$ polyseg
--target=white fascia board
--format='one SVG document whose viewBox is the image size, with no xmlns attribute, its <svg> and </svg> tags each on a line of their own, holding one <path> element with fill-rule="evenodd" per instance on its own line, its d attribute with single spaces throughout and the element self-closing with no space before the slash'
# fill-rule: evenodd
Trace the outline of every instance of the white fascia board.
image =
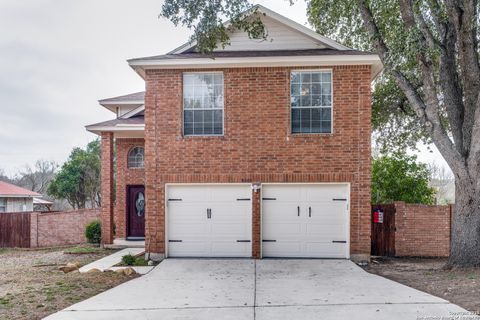
<svg viewBox="0 0 480 320">
<path fill-rule="evenodd" d="M 132 124 L 128 125 L 124 124 L 125 125 L 107 126 L 86 126 L 86 130 L 90 132 L 96 133 L 104 131 L 105 132 L 111 132 L 132 131 L 144 131 L 145 129 L 145 125 L 143 124 Z"/>
<path fill-rule="evenodd" d="M 261 5 L 255 5 L 253 8 L 245 13 L 243 14 L 248 15 L 252 11 L 256 9 L 260 12 L 284 25 L 301 33 L 334 49 L 341 50 L 351 50 L 351 48 L 345 46 L 333 40 L 323 36 L 312 30 L 294 21 L 271 10 Z M 181 46 L 167 53 L 170 54 L 176 54 L 184 52 L 189 50 L 198 44 L 196 41 L 189 41 Z M 227 29 L 230 26 L 231 22 L 230 20 L 226 22 L 225 21 L 224 25 Z"/>
<path fill-rule="evenodd" d="M 129 101 L 109 101 L 105 102 L 99 101 L 99 104 L 103 106 L 107 106 L 126 105 L 140 105 L 144 103 L 144 101 L 142 100 L 133 100 Z"/>
<path fill-rule="evenodd" d="M 315 56 L 295 56 L 265 57 L 248 57 L 226 58 L 191 58 L 147 60 L 141 60 L 131 61 L 130 65 L 138 73 L 144 77 L 146 69 L 172 69 L 195 68 L 199 69 L 214 68 L 230 68 L 253 67 L 304 66 L 323 66 L 346 65 L 372 65 L 372 70 L 376 70 L 371 74 L 376 76 L 382 68 L 382 64 L 378 55 L 373 54 L 371 55 L 337 55 Z"/>
<path fill-rule="evenodd" d="M 145 110 L 145 106 L 143 105 L 140 106 L 126 113 L 119 118 L 122 119 L 127 119 L 132 117 L 140 113 Z"/>
</svg>

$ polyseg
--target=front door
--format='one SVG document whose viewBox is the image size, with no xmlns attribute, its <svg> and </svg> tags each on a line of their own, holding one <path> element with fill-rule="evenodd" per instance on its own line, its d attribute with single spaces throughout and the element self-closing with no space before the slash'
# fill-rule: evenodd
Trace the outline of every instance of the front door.
<svg viewBox="0 0 480 320">
<path fill-rule="evenodd" d="M 144 186 L 129 186 L 127 194 L 127 218 L 128 222 L 127 227 L 127 233 L 128 237 L 133 238 L 137 237 L 142 238 L 145 236 L 145 190 Z"/>
</svg>

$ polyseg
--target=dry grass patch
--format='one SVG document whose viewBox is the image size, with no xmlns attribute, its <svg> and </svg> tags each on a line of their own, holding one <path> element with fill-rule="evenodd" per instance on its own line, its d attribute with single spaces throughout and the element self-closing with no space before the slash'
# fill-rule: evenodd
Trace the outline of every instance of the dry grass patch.
<svg viewBox="0 0 480 320">
<path fill-rule="evenodd" d="M 113 253 L 113 251 L 100 249 L 93 253 L 64 254 L 64 249 L 37 250 L 33 251 L 8 249 L 0 253 L 0 309 L 0 319 L 40 319 L 48 315 L 120 284 L 137 276 L 128 276 L 112 272 L 80 274 L 78 271 L 65 274 L 57 268 L 71 261 L 78 261 L 83 265 Z"/>
<path fill-rule="evenodd" d="M 480 268 L 454 269 L 445 269 L 446 259 L 399 258 L 380 258 L 375 260 L 365 268 L 368 272 L 376 274 L 439 297 L 458 305 L 470 311 L 475 312 L 480 314 Z"/>
</svg>

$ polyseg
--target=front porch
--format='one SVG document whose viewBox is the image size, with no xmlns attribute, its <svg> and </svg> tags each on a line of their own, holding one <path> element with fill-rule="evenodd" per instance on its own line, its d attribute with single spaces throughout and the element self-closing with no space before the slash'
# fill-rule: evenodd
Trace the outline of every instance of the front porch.
<svg viewBox="0 0 480 320">
<path fill-rule="evenodd" d="M 100 104 L 116 114 L 116 119 L 86 126 L 87 130 L 101 136 L 101 178 L 102 212 L 101 216 L 102 224 L 102 244 L 106 246 L 129 247 L 145 247 L 145 181 L 144 158 L 144 92 L 102 100 Z"/>
</svg>

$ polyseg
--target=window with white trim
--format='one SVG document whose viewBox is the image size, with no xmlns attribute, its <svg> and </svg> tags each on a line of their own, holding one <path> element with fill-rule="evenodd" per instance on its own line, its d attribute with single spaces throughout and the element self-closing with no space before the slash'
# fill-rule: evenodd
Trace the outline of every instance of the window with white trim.
<svg viewBox="0 0 480 320">
<path fill-rule="evenodd" d="M 207 73 L 183 73 L 183 134 L 186 136 L 192 135 L 196 136 L 215 135 L 223 135 L 224 88 L 223 83 L 223 73 L 219 72 Z"/>
<path fill-rule="evenodd" d="M 332 133 L 332 71 L 291 71 L 291 129 L 292 133 Z"/>
<path fill-rule="evenodd" d="M 128 168 L 144 168 L 144 148 L 142 147 L 135 147 L 131 149 L 130 150 L 128 154 L 128 159 L 127 164 Z"/>
<path fill-rule="evenodd" d="M 6 212 L 6 208 L 7 204 L 6 198 L 0 198 L 0 212 Z"/>
</svg>

